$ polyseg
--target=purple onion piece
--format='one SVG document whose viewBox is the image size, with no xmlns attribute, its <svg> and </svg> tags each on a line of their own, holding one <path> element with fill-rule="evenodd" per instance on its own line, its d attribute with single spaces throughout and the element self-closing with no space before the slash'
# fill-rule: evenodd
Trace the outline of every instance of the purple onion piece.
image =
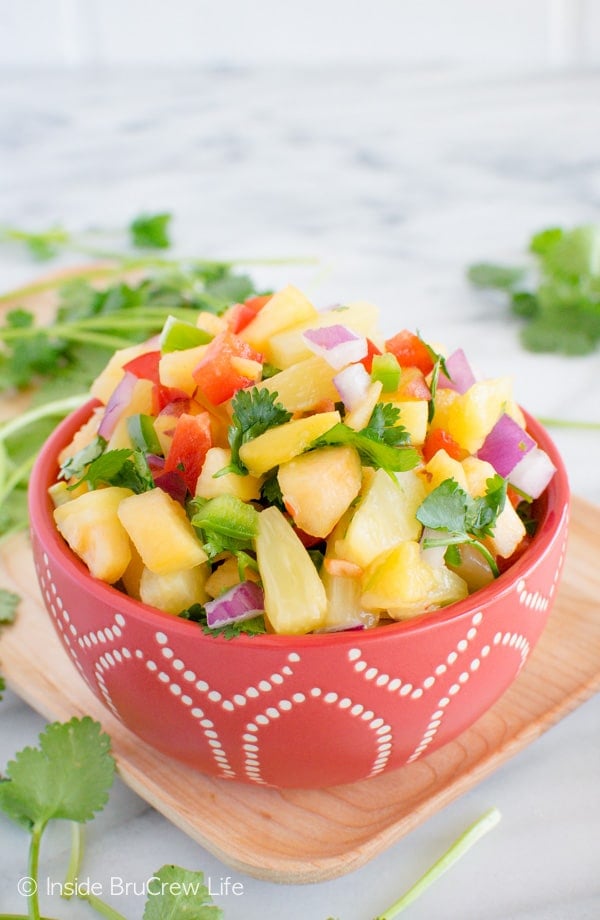
<svg viewBox="0 0 600 920">
<path fill-rule="evenodd" d="M 106 405 L 104 413 L 98 429 L 98 435 L 108 441 L 112 435 L 118 422 L 127 406 L 131 403 L 134 389 L 136 385 L 138 378 L 130 372 L 125 372 L 123 377 L 112 393 Z"/>
<path fill-rule="evenodd" d="M 452 389 L 461 394 L 465 392 L 476 382 L 476 378 L 465 354 L 461 347 L 452 353 L 445 361 L 446 366 L 450 375 L 450 379 L 444 372 L 440 372 L 438 380 L 438 387 Z"/>
<path fill-rule="evenodd" d="M 205 604 L 208 626 L 212 628 L 218 628 L 232 623 L 250 619 L 264 612 L 264 594 L 259 585 L 249 580 L 236 585 L 215 599 Z"/>
<path fill-rule="evenodd" d="M 187 486 L 180 474 L 176 470 L 164 472 L 158 472 L 154 477 L 155 486 L 161 489 L 182 505 L 184 505 L 187 497 Z"/>
<path fill-rule="evenodd" d="M 532 499 L 536 499 L 543 493 L 556 471 L 555 467 L 547 453 L 536 446 L 527 453 L 511 471 L 509 477 L 509 483 Z"/>
<path fill-rule="evenodd" d="M 361 360 L 368 352 L 367 339 L 358 335 L 348 328 L 340 324 L 306 330 L 303 334 L 303 338 L 306 344 L 314 353 L 323 358 L 335 369 L 339 370 L 347 365 Z"/>
<path fill-rule="evenodd" d="M 500 476 L 507 478 L 516 465 L 535 447 L 536 443 L 524 429 L 512 418 L 508 414 L 503 414 L 486 438 L 482 446 L 477 453 L 479 459 L 489 462 Z"/>
</svg>

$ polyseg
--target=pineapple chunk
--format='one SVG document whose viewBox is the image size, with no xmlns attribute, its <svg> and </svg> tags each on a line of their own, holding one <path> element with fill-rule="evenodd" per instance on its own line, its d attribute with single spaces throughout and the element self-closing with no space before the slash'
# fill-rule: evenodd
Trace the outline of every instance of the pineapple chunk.
<svg viewBox="0 0 600 920">
<path fill-rule="evenodd" d="M 415 400 L 397 401 L 391 400 L 392 404 L 400 410 L 399 424 L 407 430 L 410 438 L 410 445 L 419 446 L 423 444 L 425 440 L 427 432 L 429 404 L 428 400 Z"/>
<path fill-rule="evenodd" d="M 435 579 L 432 568 L 422 560 L 419 542 L 409 540 L 400 543 L 376 557 L 366 570 L 363 577 L 361 601 L 365 608 L 375 610 L 385 610 L 424 605 L 427 597 L 434 587 Z"/>
<path fill-rule="evenodd" d="M 251 475 L 242 476 L 235 473 L 229 473 L 215 477 L 216 473 L 231 463 L 231 450 L 220 447 L 211 447 L 207 452 L 201 472 L 197 480 L 195 494 L 201 497 L 209 499 L 224 494 L 234 495 L 244 501 L 251 501 L 259 499 L 262 480 Z"/>
<path fill-rule="evenodd" d="M 207 593 L 210 597 L 214 598 L 240 583 L 240 578 L 238 561 L 235 556 L 230 556 L 218 565 L 210 575 L 206 582 L 205 587 Z M 244 573 L 244 580 L 258 582 L 259 574 L 247 566 Z"/>
<path fill-rule="evenodd" d="M 131 557 L 131 552 L 129 536 L 119 520 L 118 511 L 121 504 L 133 495 L 130 489 L 111 487 L 86 492 L 73 500 L 60 505 L 53 512 L 57 528 L 71 548 L 85 563 L 93 576 L 111 584 L 119 580 L 129 564 Z"/>
<path fill-rule="evenodd" d="M 427 491 L 431 492 L 446 480 L 451 479 L 455 480 L 464 491 L 469 491 L 466 474 L 461 462 L 451 457 L 444 449 L 439 449 L 423 468 L 424 480 L 427 484 Z"/>
<path fill-rule="evenodd" d="M 442 388 L 437 390 L 434 402 L 434 411 L 433 418 L 430 424 L 430 429 L 443 429 L 448 430 L 450 412 L 453 405 L 459 397 L 460 394 L 456 391 L 449 388 Z"/>
<path fill-rule="evenodd" d="M 308 448 L 315 439 L 322 435 L 340 421 L 340 414 L 336 411 L 317 414 L 288 422 L 270 429 L 242 445 L 239 452 L 241 460 L 253 476 L 260 476 L 272 468 L 290 460 Z"/>
<path fill-rule="evenodd" d="M 447 429 L 452 438 L 470 454 L 475 454 L 504 411 L 512 396 L 512 380 L 508 376 L 475 382 L 464 394 L 458 396 L 452 403 L 448 410 Z"/>
<path fill-rule="evenodd" d="M 325 570 L 322 575 L 327 597 L 327 612 L 323 625 L 324 629 L 330 631 L 349 628 L 362 625 L 367 628 L 377 625 L 378 616 L 375 612 L 365 610 L 361 602 L 361 582 L 359 578 L 331 574 Z"/>
<path fill-rule="evenodd" d="M 80 482 L 75 488 L 71 488 L 69 483 L 64 480 L 59 480 L 51 485 L 48 490 L 49 495 L 55 508 L 72 500 L 89 491 L 87 481 Z"/>
<path fill-rule="evenodd" d="M 326 615 L 327 601 L 324 586 L 308 553 L 291 526 L 279 510 L 273 505 L 260 513 L 256 545 L 257 559 L 265 594 L 265 613 L 274 631 L 281 634 L 303 634 L 318 628 L 323 624 Z"/>
<path fill-rule="evenodd" d="M 525 526 L 511 503 L 507 500 L 495 523 L 493 536 L 485 538 L 484 542 L 493 555 L 507 558 L 512 555 L 526 534 Z M 484 495 L 487 489 L 486 481 L 495 475 L 495 471 L 492 465 L 487 462 L 474 457 L 468 457 L 461 462 L 467 479 L 467 489 L 473 497 Z"/>
<path fill-rule="evenodd" d="M 157 574 L 167 574 L 180 570 L 194 567 L 206 561 L 207 557 L 181 505 L 160 489 L 156 488 L 143 493 L 132 495 L 120 503 L 118 510 L 118 516 L 140 555 L 146 567 Z"/>
<path fill-rule="evenodd" d="M 139 600 L 140 598 L 140 585 L 142 573 L 144 569 L 143 561 L 134 545 L 130 540 L 131 558 L 130 562 L 122 576 L 121 581 L 126 592 L 129 596 Z"/>
<path fill-rule="evenodd" d="M 402 541 L 417 541 L 420 537 L 422 528 L 415 516 L 417 509 L 426 496 L 426 489 L 422 480 L 414 470 L 395 474 L 394 480 L 384 470 L 378 469 L 365 487 L 362 500 L 350 521 L 344 537 L 336 541 L 334 552 L 337 557 L 349 560 L 364 568 L 382 553 Z"/>
<path fill-rule="evenodd" d="M 290 285 L 273 295 L 256 316 L 240 333 L 240 337 L 249 344 L 257 351 L 265 355 L 268 360 L 275 363 L 271 352 L 270 343 L 272 337 L 283 330 L 306 320 L 311 320 L 318 316 L 316 308 L 298 289 Z"/>
<path fill-rule="evenodd" d="M 367 426 L 375 407 L 379 400 L 382 390 L 383 385 L 381 381 L 373 381 L 369 386 L 366 394 L 362 401 L 356 405 L 354 409 L 345 416 L 344 423 L 349 427 L 356 431 L 360 431 Z"/>
<path fill-rule="evenodd" d="M 264 389 L 272 393 L 277 393 L 277 402 L 281 403 L 287 410 L 293 413 L 310 411 L 326 400 L 339 401 L 339 394 L 333 382 L 333 377 L 336 372 L 322 357 L 313 356 L 291 366 L 259 384 L 260 389 Z"/>
<path fill-rule="evenodd" d="M 162 385 L 180 390 L 191 397 L 197 388 L 197 384 L 193 377 L 192 373 L 205 353 L 207 345 L 199 345 L 191 348 L 166 353 L 161 356 L 159 364 L 159 377 Z"/>
<path fill-rule="evenodd" d="M 130 401 L 124 409 L 107 444 L 106 450 L 110 450 L 122 448 L 131 448 L 132 444 L 127 427 L 127 418 L 138 413 L 150 415 L 153 413 L 154 401 L 154 384 L 148 379 L 137 379 Z"/>
<path fill-rule="evenodd" d="M 287 368 L 307 358 L 312 354 L 303 337 L 303 332 L 310 328 L 322 328 L 329 325 L 342 324 L 362 336 L 366 336 L 379 346 L 383 344 L 382 337 L 378 329 L 378 308 L 372 304 L 362 301 L 349 304 L 343 307 L 323 311 L 305 321 L 274 335 L 269 344 L 272 362 L 278 367 Z"/>
<path fill-rule="evenodd" d="M 297 526 L 309 534 L 323 538 L 328 535 L 359 492 L 361 485 L 361 462 L 355 449 L 350 446 L 335 446 L 317 449 L 301 455 L 281 465 L 278 472 L 278 478 L 285 506 Z"/>
<path fill-rule="evenodd" d="M 455 566 L 449 564 L 449 568 L 464 579 L 468 587 L 469 593 L 476 591 L 490 583 L 494 580 L 494 575 L 487 560 L 477 548 L 468 544 L 457 546 L 460 556 L 460 564 Z"/>
<path fill-rule="evenodd" d="M 68 459 L 72 457 L 81 450 L 89 445 L 93 441 L 97 434 L 98 428 L 104 411 L 103 407 L 98 406 L 93 411 L 89 418 L 75 434 L 71 442 L 58 454 L 58 462 L 60 466 Z"/>
<path fill-rule="evenodd" d="M 433 584 L 422 601 L 415 604 L 405 604 L 400 606 L 387 608 L 387 612 L 390 617 L 396 620 L 407 619 L 424 612 L 444 607 L 463 599 L 468 596 L 468 587 L 466 581 L 456 573 L 442 565 L 441 567 L 430 567 L 433 580 Z"/>
<path fill-rule="evenodd" d="M 105 367 L 91 385 L 91 395 L 105 404 L 109 401 L 110 396 L 125 374 L 123 366 L 135 358 L 152 350 L 148 343 L 141 343 L 115 351 Z"/>
<path fill-rule="evenodd" d="M 205 589 L 205 584 L 209 571 L 207 565 L 203 564 L 190 568 L 159 574 L 147 568 L 143 569 L 140 580 L 139 595 L 142 602 L 166 612 L 176 615 L 187 608 L 195 604 L 202 604 L 208 600 L 208 595 Z"/>
</svg>

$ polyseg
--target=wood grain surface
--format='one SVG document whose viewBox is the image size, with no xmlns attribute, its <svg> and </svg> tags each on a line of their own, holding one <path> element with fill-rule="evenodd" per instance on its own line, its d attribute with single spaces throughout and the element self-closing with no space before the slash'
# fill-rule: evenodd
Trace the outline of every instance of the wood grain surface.
<svg viewBox="0 0 600 920">
<path fill-rule="evenodd" d="M 571 531 L 563 580 L 547 628 L 519 678 L 490 711 L 458 739 L 423 760 L 389 774 L 352 785 L 314 791 L 260 788 L 205 777 L 152 750 L 123 727 L 90 692 L 60 645 L 37 590 L 28 537 L 21 533 L 0 548 L 0 585 L 16 591 L 22 598 L 16 623 L 5 629 L 0 637 L 0 666 L 11 688 L 46 718 L 61 720 L 88 714 L 100 721 L 110 736 L 122 779 L 162 814 L 233 869 L 259 878 L 288 883 L 309 883 L 336 877 L 355 870 L 487 776 L 600 688 L 600 510 L 576 497 L 573 504 Z"/>
</svg>

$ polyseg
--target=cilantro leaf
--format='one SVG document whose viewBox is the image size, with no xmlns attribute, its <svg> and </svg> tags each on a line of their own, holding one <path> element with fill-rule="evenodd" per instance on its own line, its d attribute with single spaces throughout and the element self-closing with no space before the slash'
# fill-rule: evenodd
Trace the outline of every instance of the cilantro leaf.
<svg viewBox="0 0 600 920">
<path fill-rule="evenodd" d="M 507 481 L 496 474 L 486 482 L 486 491 L 484 495 L 473 498 L 453 479 L 445 480 L 426 497 L 417 510 L 416 517 L 425 528 L 440 532 L 439 537 L 427 537 L 422 544 L 426 547 L 437 546 L 449 546 L 462 543 L 474 545 L 486 559 L 496 577 L 499 573 L 495 559 L 482 541 L 487 536 L 493 536 L 495 524 L 506 502 Z"/>
<path fill-rule="evenodd" d="M 155 213 L 157 214 L 141 215 L 132 221 L 129 228 L 134 246 L 141 248 L 166 249 L 170 247 L 169 226 L 172 215 L 169 213 Z"/>
<path fill-rule="evenodd" d="M 154 873 L 148 883 L 148 895 L 143 914 L 143 920 L 223 920 L 223 910 L 214 905 L 208 889 L 204 882 L 203 872 L 187 870 L 173 865 L 165 865 Z"/>
<path fill-rule="evenodd" d="M 11 623 L 14 621 L 19 603 L 21 598 L 15 593 L 11 592 L 4 588 L 0 588 L 0 624 L 6 624 Z"/>
<path fill-rule="evenodd" d="M 107 441 L 99 435 L 90 442 L 90 443 L 70 457 L 65 460 L 61 466 L 58 479 L 68 479 L 72 477 L 80 477 L 84 475 L 86 467 L 102 455 L 106 447 Z"/>
<path fill-rule="evenodd" d="M 92 489 L 96 489 L 101 484 L 113 485 L 131 489 L 135 493 L 145 492 L 155 487 L 154 481 L 143 451 L 126 448 L 121 448 L 105 452 L 93 459 L 79 480 L 68 488 L 73 488 L 87 481 Z"/>
<path fill-rule="evenodd" d="M 535 234 L 530 240 L 529 251 L 533 257 L 532 270 L 527 274 L 524 270 L 475 265 L 468 270 L 469 279 L 476 285 L 504 290 L 507 294 L 509 307 L 524 323 L 521 333 L 521 341 L 525 349 L 536 352 L 556 352 L 568 355 L 583 355 L 593 352 L 600 344 L 600 226 L 584 225 L 568 230 L 554 226 Z"/>
<path fill-rule="evenodd" d="M 358 432 L 341 422 L 336 424 L 312 443 L 311 448 L 335 445 L 350 445 L 356 449 L 364 465 L 384 469 L 389 473 L 413 469 L 419 462 L 419 454 L 414 448 L 406 446 L 409 436 L 403 426 L 397 424 L 401 412 L 394 405 L 377 403 L 366 427 Z"/>
<path fill-rule="evenodd" d="M 43 828 L 50 819 L 59 818 L 79 822 L 86 822 L 105 806 L 114 776 L 115 764 L 110 752 L 110 739 L 90 717 L 74 718 L 66 723 L 51 723 L 39 737 L 39 747 L 26 747 L 6 766 L 7 779 L 0 783 L 0 809 L 18 823 L 28 828 Z"/>
<path fill-rule="evenodd" d="M 221 636 L 226 639 L 232 639 L 240 635 L 262 635 L 266 633 L 266 628 L 263 614 L 246 620 L 237 621 L 218 628 L 208 626 L 206 612 L 204 608 L 201 604 L 195 604 L 190 607 L 180 612 L 178 616 L 184 619 L 197 623 L 200 627 L 204 634 L 214 636 Z"/>
<path fill-rule="evenodd" d="M 250 389 L 240 389 L 233 398 L 231 403 L 233 412 L 231 424 L 228 433 L 228 441 L 232 451 L 231 464 L 222 472 L 235 472 L 241 475 L 246 475 L 248 471 L 239 456 L 239 450 L 244 443 L 262 434 L 270 428 L 283 424 L 291 419 L 292 415 L 284 406 L 277 402 L 277 392 L 271 393 L 267 390 L 254 387 Z"/>
</svg>

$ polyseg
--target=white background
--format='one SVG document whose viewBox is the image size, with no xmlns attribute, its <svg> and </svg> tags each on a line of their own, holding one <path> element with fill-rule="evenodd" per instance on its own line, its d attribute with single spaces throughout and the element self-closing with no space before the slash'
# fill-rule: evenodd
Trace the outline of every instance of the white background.
<svg viewBox="0 0 600 920">
<path fill-rule="evenodd" d="M 423 66 L 457 64 L 515 71 L 562 70 L 600 64 L 600 4 L 595 0 L 372 0 L 305 0 L 301 3 L 287 3 L 283 0 L 127 0 L 0 0 L 0 72 L 20 68 L 71 68 L 152 65 L 174 66 L 207 65 L 293 64 L 378 62 Z"/>
</svg>

